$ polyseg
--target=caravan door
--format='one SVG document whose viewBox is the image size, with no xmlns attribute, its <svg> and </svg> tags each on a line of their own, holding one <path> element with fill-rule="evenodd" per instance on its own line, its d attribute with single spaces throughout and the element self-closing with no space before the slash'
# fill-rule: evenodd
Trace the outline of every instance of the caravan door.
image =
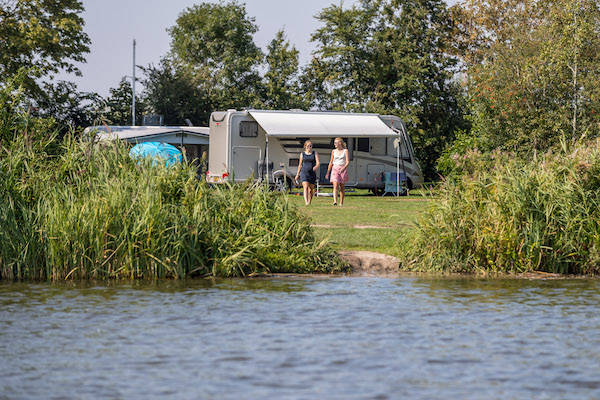
<svg viewBox="0 0 600 400">
<path fill-rule="evenodd" d="M 258 173 L 256 170 L 261 159 L 261 151 L 260 147 L 254 146 L 235 146 L 232 150 L 233 179 L 236 181 L 242 181 L 251 177 L 258 178 Z"/>
</svg>

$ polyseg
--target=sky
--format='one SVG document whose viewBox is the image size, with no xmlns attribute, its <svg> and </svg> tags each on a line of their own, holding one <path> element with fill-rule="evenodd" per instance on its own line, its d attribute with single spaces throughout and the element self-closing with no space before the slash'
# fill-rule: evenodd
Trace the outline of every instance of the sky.
<svg viewBox="0 0 600 400">
<path fill-rule="evenodd" d="M 98 93 L 103 96 L 108 96 L 109 88 L 117 87 L 123 76 L 132 76 L 132 41 L 136 39 L 136 64 L 143 66 L 157 63 L 170 50 L 170 37 L 166 29 L 174 25 L 179 14 L 189 7 L 203 1 L 197 0 L 83 0 L 85 25 L 84 29 L 91 39 L 90 53 L 86 55 L 87 63 L 76 63 L 84 76 L 80 77 L 63 74 L 56 78 L 76 82 L 80 91 Z M 339 0 L 247 0 L 238 2 L 246 4 L 247 16 L 254 17 L 259 29 L 254 38 L 255 43 L 265 51 L 268 44 L 279 30 L 284 28 L 287 38 L 299 51 L 300 64 L 304 65 L 308 62 L 315 47 L 310 41 L 310 36 L 321 24 L 313 17 L 332 3 L 339 4 Z M 358 0 L 344 0 L 343 5 L 348 7 L 358 3 Z M 135 75 L 142 76 L 138 68 Z"/>
</svg>

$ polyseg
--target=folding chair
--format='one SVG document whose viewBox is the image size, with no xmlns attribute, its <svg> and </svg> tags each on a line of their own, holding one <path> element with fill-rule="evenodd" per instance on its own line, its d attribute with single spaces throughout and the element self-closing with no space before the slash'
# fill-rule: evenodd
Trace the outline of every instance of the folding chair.
<svg viewBox="0 0 600 400">
<path fill-rule="evenodd" d="M 399 194 L 403 195 L 407 193 L 407 180 L 406 175 L 403 171 L 398 174 L 399 178 L 398 180 L 396 172 L 384 172 L 384 191 L 383 195 L 389 193 L 395 195 Z"/>
</svg>

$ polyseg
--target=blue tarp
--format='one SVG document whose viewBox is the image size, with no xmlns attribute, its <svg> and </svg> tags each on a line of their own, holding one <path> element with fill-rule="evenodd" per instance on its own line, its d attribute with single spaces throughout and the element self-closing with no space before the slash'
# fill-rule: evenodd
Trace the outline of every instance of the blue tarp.
<svg viewBox="0 0 600 400">
<path fill-rule="evenodd" d="M 182 162 L 183 159 L 182 152 L 174 146 L 166 143 L 156 142 L 145 142 L 135 145 L 129 152 L 130 157 L 135 158 L 144 158 L 148 157 L 161 160 L 166 166 L 170 166 Z"/>
</svg>

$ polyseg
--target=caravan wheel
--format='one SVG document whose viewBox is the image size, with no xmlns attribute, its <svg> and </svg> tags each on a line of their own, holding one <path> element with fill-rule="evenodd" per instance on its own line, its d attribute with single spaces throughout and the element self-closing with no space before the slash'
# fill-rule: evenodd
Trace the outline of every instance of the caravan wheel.
<svg viewBox="0 0 600 400">
<path fill-rule="evenodd" d="M 284 176 L 280 176 L 276 178 L 275 177 L 274 186 L 275 190 L 287 193 L 288 192 L 290 191 L 292 185 L 290 180 L 286 177 Z"/>
</svg>

